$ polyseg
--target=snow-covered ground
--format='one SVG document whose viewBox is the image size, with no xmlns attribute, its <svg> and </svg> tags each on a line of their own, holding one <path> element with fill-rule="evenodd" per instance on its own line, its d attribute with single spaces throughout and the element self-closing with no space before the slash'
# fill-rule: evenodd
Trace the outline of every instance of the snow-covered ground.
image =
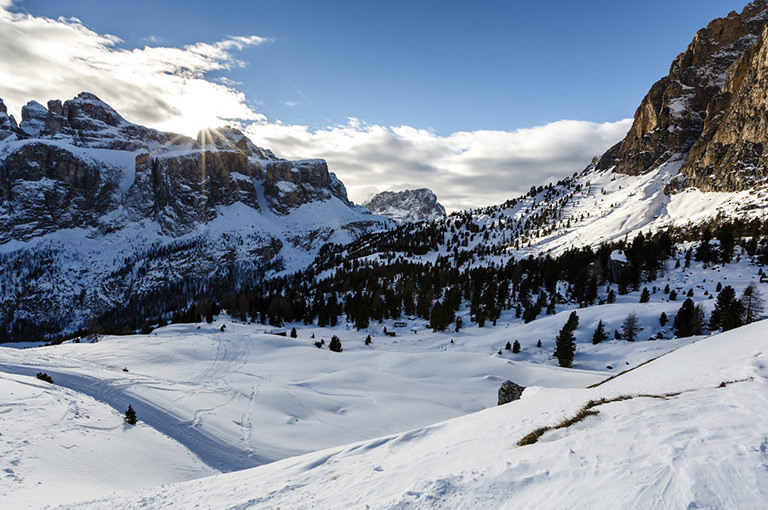
<svg viewBox="0 0 768 510">
<path fill-rule="evenodd" d="M 217 473 L 182 445 L 151 427 L 141 424 L 134 427 L 126 424 L 121 414 L 108 406 L 81 393 L 31 377 L 0 372 L 0 507 L 5 509 L 40 508 L 48 504 L 81 500 L 85 497 L 154 486 L 161 480 L 166 482 L 187 480 Z"/>
<path fill-rule="evenodd" d="M 768 418 L 768 322 L 764 321 L 730 332 L 702 339 L 592 389 L 528 388 L 519 401 L 424 428 L 289 459 L 258 468 L 72 505 L 66 508 L 401 508 L 764 508 L 768 499 L 768 437 L 764 426 Z M 539 427 L 553 426 L 574 415 L 590 400 L 634 397 L 592 407 L 597 413 L 565 428 L 544 432 L 535 444 L 520 447 L 516 442 Z"/>
<path fill-rule="evenodd" d="M 459 332 L 432 333 L 421 319 L 405 320 L 405 326 L 396 327 L 391 320 L 359 332 L 344 323 L 331 329 L 295 324 L 299 338 L 276 336 L 270 326 L 240 323 L 223 314 L 211 324 L 176 324 L 155 330 L 151 335 L 103 337 L 98 343 L 68 343 L 60 346 L 19 349 L 0 347 L 0 372 L 3 391 L 12 392 L 19 380 L 40 390 L 37 399 L 22 396 L 0 416 L 5 451 L 0 461 L 8 476 L 0 478 L 0 507 L 30 508 L 98 497 L 114 492 L 249 468 L 311 452 L 400 433 L 478 412 L 478 420 L 496 406 L 497 387 L 507 378 L 527 387 L 525 404 L 515 404 L 517 420 L 506 424 L 515 434 L 546 419 L 566 415 L 597 394 L 584 388 L 702 338 L 646 340 L 657 335 L 672 338 L 671 322 L 690 288 L 694 300 L 711 310 L 716 284 L 732 285 L 739 295 L 746 285 L 757 280 L 758 267 L 745 258 L 729 265 L 704 267 L 698 262 L 676 268 L 672 259 L 664 276 L 650 285 L 651 301 L 639 304 L 639 291 L 617 296 L 616 303 L 576 309 L 580 319 L 575 334 L 578 346 L 573 369 L 560 369 L 552 355 L 556 335 L 574 309 L 558 304 L 558 313 L 525 324 L 506 311 L 494 327 L 467 326 Z M 602 319 L 610 336 L 633 311 L 642 329 L 636 343 L 610 339 L 592 346 L 592 332 Z M 131 403 L 141 423 L 137 429 L 122 426 L 121 414 Z M 340 354 L 326 349 L 331 335 L 339 335 L 344 349 Z M 54 387 L 30 378 L 40 370 L 54 377 Z M 161 453 L 165 463 L 154 463 L 151 470 L 142 470 L 143 463 L 152 462 L 153 450 Z M 518 340 L 522 346 L 518 355 L 504 349 L 506 343 Z M 623 413 L 637 401 L 605 405 Z M 309 503 L 297 500 L 296 505 L 328 507 L 331 500 Z M 661 289 L 667 284 L 679 294 L 674 302 Z M 693 371 L 698 364 L 694 357 L 690 365 L 682 362 L 680 370 Z M 653 392 L 655 387 L 626 388 L 630 392 Z M 49 485 L 54 473 L 64 492 Z M 73 449 L 83 453 L 77 458 L 61 457 Z M 372 506 L 396 506 L 394 501 L 380 500 Z M 431 488 L 408 488 L 416 494 L 428 494 Z M 112 470 L 113 458 L 130 458 Z M 546 412 L 536 407 L 541 398 L 550 406 Z M 394 338 L 383 334 L 384 326 L 398 334 Z M 313 343 L 323 338 L 326 346 L 319 350 Z M 749 331 L 764 331 L 768 324 L 762 323 Z M 378 469 L 372 474 L 361 470 L 360 475 L 380 477 Z M 442 502 L 417 498 L 409 503 Z M 671 324 L 659 324 L 662 311 Z M 100 473 L 95 482 L 83 473 Z M 759 284 L 764 295 L 768 295 L 768 284 Z M 652 401 L 666 412 L 665 401 Z M 147 449 L 135 445 L 163 443 Z M 381 444 L 401 444 L 392 438 Z M 370 332 L 372 345 L 363 344 Z M 541 466 L 528 459 L 525 466 Z"/>
</svg>

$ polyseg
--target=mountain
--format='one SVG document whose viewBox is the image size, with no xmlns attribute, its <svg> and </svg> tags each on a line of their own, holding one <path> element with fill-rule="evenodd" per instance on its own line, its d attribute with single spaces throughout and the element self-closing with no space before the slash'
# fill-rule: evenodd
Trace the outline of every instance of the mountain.
<svg viewBox="0 0 768 510">
<path fill-rule="evenodd" d="M 383 192 L 376 195 L 368 202 L 362 205 L 373 213 L 390 218 L 399 223 L 425 221 L 434 220 L 445 216 L 445 209 L 437 200 L 436 196 L 430 189 L 422 188 L 415 190 L 407 190 L 396 192 Z"/>
<path fill-rule="evenodd" d="M 348 201 L 345 188 L 322 160 L 287 161 L 255 145 L 237 129 L 227 127 L 201 131 L 196 139 L 158 131 L 130 123 L 92 93 L 82 93 L 70 101 L 49 101 L 47 108 L 33 101 L 24 106 L 18 126 L 0 101 L 0 261 L 7 270 L 0 274 L 0 338 L 20 339 L 42 334 L 68 333 L 88 325 L 89 320 L 110 312 L 119 316 L 128 307 L 146 317 L 155 316 L 212 290 L 222 292 L 271 273 L 288 272 L 305 267 L 325 242 L 350 242 L 362 233 L 386 227 L 391 223 Z"/>
<path fill-rule="evenodd" d="M 694 187 L 704 191 L 742 191 L 765 183 L 766 159 L 763 155 L 763 146 L 768 140 L 768 119 L 766 115 L 764 91 L 768 82 L 768 65 L 766 61 L 768 6 L 764 0 L 758 0 L 747 5 L 740 14 L 732 11 L 727 17 L 714 20 L 698 32 L 686 50 L 673 61 L 668 75 L 654 84 L 637 109 L 631 129 L 625 138 L 601 157 L 597 165 L 598 170 L 612 169 L 618 173 L 632 175 L 644 174 L 671 162 L 684 160 L 673 189 Z"/>
</svg>

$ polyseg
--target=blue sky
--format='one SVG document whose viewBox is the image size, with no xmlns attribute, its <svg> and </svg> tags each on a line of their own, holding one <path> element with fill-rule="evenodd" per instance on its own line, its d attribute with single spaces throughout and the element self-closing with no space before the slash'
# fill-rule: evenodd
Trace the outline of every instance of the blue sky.
<svg viewBox="0 0 768 510">
<path fill-rule="evenodd" d="M 323 157 L 346 185 L 352 199 L 359 202 L 380 191 L 430 186 L 449 210 L 499 203 L 526 191 L 533 184 L 543 184 L 580 170 L 627 133 L 634 111 L 652 84 L 667 73 L 671 61 L 711 19 L 743 8 L 746 2 L 729 0 L 565 1 L 532 2 L 512 1 L 441 2 L 431 1 L 196 1 L 0 0 L 0 96 L 16 116 L 27 100 L 69 99 L 84 89 L 97 94 L 133 122 L 194 136 L 199 128 L 227 123 L 241 127 L 255 142 L 286 158 Z"/>
<path fill-rule="evenodd" d="M 511 129 L 534 126 L 561 119 L 578 119 L 604 123 L 630 116 L 651 84 L 666 73 L 673 57 L 685 48 L 695 31 L 711 19 L 742 8 L 745 1 L 695 0 L 626 2 L 608 1 L 478 1 L 474 2 L 400 1 L 377 2 L 353 1 L 151 1 L 109 2 L 93 0 L 27 0 L 17 5 L 31 13 L 48 17 L 75 16 L 97 32 L 117 35 L 130 47 L 156 43 L 173 46 L 217 41 L 229 35 L 256 35 L 273 38 L 273 42 L 244 50 L 238 57 L 248 65 L 226 74 L 243 85 L 237 87 L 266 115 L 291 123 L 304 123 L 317 127 L 355 117 L 377 124 L 433 128 L 439 133 L 479 129 Z"/>
</svg>

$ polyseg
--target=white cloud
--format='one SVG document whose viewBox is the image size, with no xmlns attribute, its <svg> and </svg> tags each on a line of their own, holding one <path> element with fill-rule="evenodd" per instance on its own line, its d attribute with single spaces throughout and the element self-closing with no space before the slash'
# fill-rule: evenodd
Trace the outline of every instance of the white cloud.
<svg viewBox="0 0 768 510">
<path fill-rule="evenodd" d="M 590 159 L 620 139 L 630 126 L 629 120 L 603 124 L 566 120 L 528 129 L 512 131 L 472 131 L 440 136 L 431 131 L 407 126 L 390 127 L 367 124 L 355 118 L 345 124 L 314 130 L 302 125 L 286 125 L 268 119 L 255 110 L 256 100 L 249 101 L 237 88 L 239 84 L 222 76 L 212 77 L 208 74 L 241 65 L 232 52 L 268 41 L 258 36 L 234 37 L 215 43 L 199 43 L 179 48 L 158 46 L 127 50 L 117 37 L 96 33 L 76 19 L 51 19 L 9 12 L 10 0 L 0 0 L 0 96 L 17 116 L 21 106 L 32 98 L 44 104 L 50 98 L 67 99 L 84 90 L 95 93 L 131 121 L 193 136 L 200 127 L 230 122 L 249 126 L 247 131 L 256 143 L 289 158 L 326 158 L 331 169 L 345 182 L 351 198 L 360 203 L 378 191 L 430 187 L 449 210 L 499 203 L 526 191 L 529 187 L 568 175 L 584 167 Z M 305 105 L 310 100 L 288 80 Z M 286 107 L 299 102 L 284 101 Z"/>
<path fill-rule="evenodd" d="M 67 99 L 82 91 L 91 91 L 113 106 L 130 120 L 160 128 L 193 134 L 198 128 L 213 124 L 220 124 L 227 119 L 264 120 L 263 116 L 255 112 L 247 103 L 244 95 L 225 82 L 216 82 L 206 78 L 206 73 L 225 70 L 242 64 L 232 56 L 233 51 L 268 41 L 258 36 L 234 37 L 211 44 L 199 43 L 180 48 L 168 47 L 147 47 L 130 50 L 122 48 L 120 38 L 94 32 L 74 18 L 49 19 L 21 13 L 13 13 L 4 8 L 11 3 L 7 0 L 0 0 L 0 25 L 0 96 L 16 113 L 31 98 L 43 103 L 52 98 Z"/>
<path fill-rule="evenodd" d="M 347 124 L 313 131 L 304 126 L 269 123 L 254 123 L 246 130 L 255 142 L 270 148 L 285 158 L 323 157 L 344 182 L 352 199 L 360 203 L 379 191 L 430 187 L 449 211 L 500 203 L 527 191 L 531 186 L 562 178 L 584 168 L 594 155 L 599 155 L 621 138 L 630 127 L 631 119 L 601 124 L 582 121 L 564 120 L 532 128 L 512 131 L 482 131 L 460 132 L 442 137 L 430 131 L 406 126 L 391 128 L 363 123 L 351 118 Z"/>
</svg>

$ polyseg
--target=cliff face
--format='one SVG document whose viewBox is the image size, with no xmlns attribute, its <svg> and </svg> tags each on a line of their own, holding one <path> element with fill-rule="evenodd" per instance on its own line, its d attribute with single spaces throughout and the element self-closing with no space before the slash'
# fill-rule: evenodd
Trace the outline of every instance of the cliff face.
<svg viewBox="0 0 768 510">
<path fill-rule="evenodd" d="M 720 158 L 716 164 L 712 153 L 720 151 L 713 145 L 709 151 L 704 148 L 716 140 L 714 134 L 726 111 L 733 111 L 735 117 L 746 113 L 747 105 L 737 108 L 731 107 L 733 101 L 747 101 L 746 93 L 742 96 L 733 92 L 734 87 L 740 89 L 748 82 L 752 89 L 761 87 L 757 81 L 759 72 L 752 68 L 768 17 L 768 6 L 764 0 L 749 3 L 740 14 L 733 12 L 724 18 L 718 18 L 698 32 L 686 50 L 675 59 L 668 75 L 654 84 L 635 113 L 633 125 L 625 138 L 600 158 L 596 167 L 601 170 L 612 168 L 619 173 L 634 175 L 645 173 L 674 158 L 680 158 L 692 151 L 681 174 L 692 177 L 688 184 L 700 186 L 705 183 L 699 176 L 704 172 L 714 169 L 721 175 L 721 181 L 739 183 L 746 181 L 726 177 L 731 168 L 720 167 L 728 162 Z M 709 152 L 707 160 L 694 167 L 687 162 Z M 745 125 L 753 121 L 745 117 L 737 121 L 733 120 L 734 125 Z M 753 130 L 765 139 L 768 134 L 757 125 Z M 702 170 L 702 165 L 709 170 Z"/>
<path fill-rule="evenodd" d="M 213 285 L 225 284 L 234 289 L 266 273 L 303 268 L 325 242 L 347 242 L 369 230 L 387 227 L 388 221 L 350 203 L 343 184 L 329 170 L 324 160 L 287 161 L 256 145 L 238 130 L 229 127 L 202 131 L 195 139 L 131 124 L 93 94 L 82 93 L 70 101 L 49 101 L 47 108 L 33 101 L 24 106 L 19 126 L 0 100 L 0 262 L 6 271 L 0 272 L 0 338 L 20 338 L 36 333 L 66 332 L 84 326 L 89 318 L 130 303 L 152 303 L 159 311 L 167 294 L 182 303 Z"/>
<path fill-rule="evenodd" d="M 688 153 L 680 173 L 685 185 L 699 188 L 706 191 L 737 191 L 751 188 L 757 184 L 765 184 L 768 173 L 768 113 L 768 27 L 765 27 L 754 45 L 745 52 L 729 70 L 727 79 L 722 89 L 709 104 L 707 110 L 707 121 L 701 135 Z"/>
</svg>

